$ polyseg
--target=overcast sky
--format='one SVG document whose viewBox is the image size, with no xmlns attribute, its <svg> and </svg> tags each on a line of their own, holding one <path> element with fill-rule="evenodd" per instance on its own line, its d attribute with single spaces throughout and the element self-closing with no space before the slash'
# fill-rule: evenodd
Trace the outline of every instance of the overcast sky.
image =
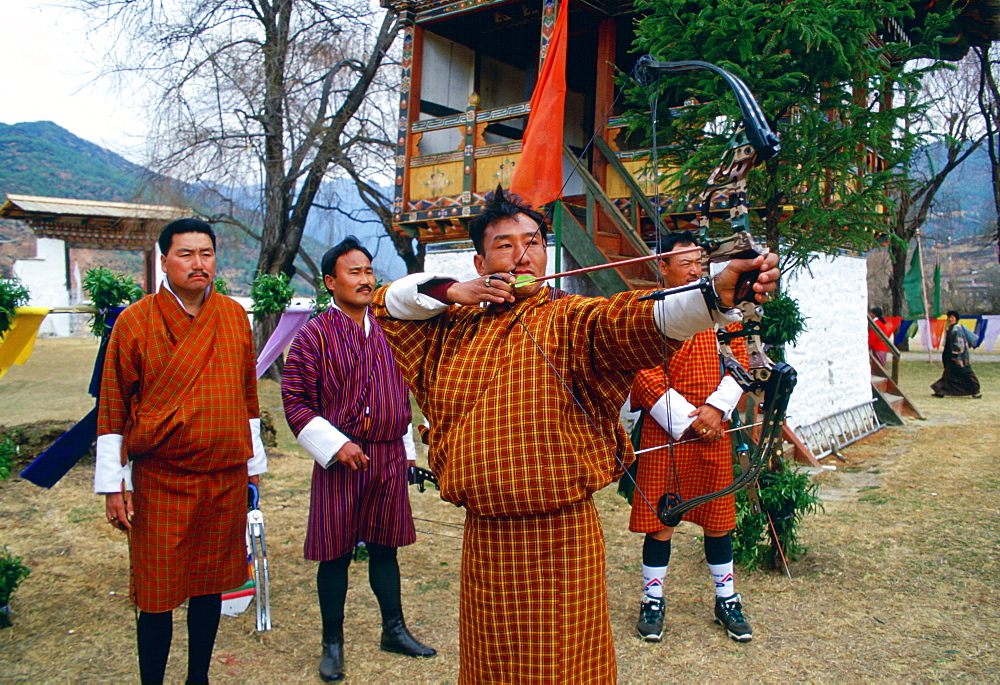
<svg viewBox="0 0 1000 685">
<path fill-rule="evenodd" d="M 94 38 L 88 39 L 83 18 L 77 14 L 34 0 L 0 0 L 5 35 L 0 42 L 0 64 L 3 70 L 0 84 L 0 122 L 7 124 L 47 120 L 52 121 L 80 137 L 112 150 L 141 164 L 142 137 L 144 133 L 143 118 L 119 95 L 115 95 L 110 82 L 95 80 L 102 53 L 91 44 Z"/>
</svg>

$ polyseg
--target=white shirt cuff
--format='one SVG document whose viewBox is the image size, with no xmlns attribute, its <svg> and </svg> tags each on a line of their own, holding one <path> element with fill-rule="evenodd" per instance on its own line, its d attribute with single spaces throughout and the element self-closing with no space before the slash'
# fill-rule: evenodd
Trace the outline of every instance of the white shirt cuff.
<svg viewBox="0 0 1000 685">
<path fill-rule="evenodd" d="M 121 466 L 121 460 L 123 436 L 119 434 L 105 434 L 97 437 L 94 482 L 94 492 L 98 494 L 112 494 L 121 492 L 121 485 L 124 480 L 127 491 L 132 491 L 131 472 L 130 463 L 126 462 L 125 466 Z"/>
<path fill-rule="evenodd" d="M 448 276 L 425 272 L 407 275 L 389 284 L 386 291 L 385 306 L 390 316 L 402 320 L 424 320 L 432 318 L 446 310 L 449 305 L 418 291 L 418 287 L 432 280 L 439 279 L 455 280 Z"/>
<path fill-rule="evenodd" d="M 249 418 L 253 451 L 253 455 L 247 464 L 248 470 L 248 476 L 260 475 L 267 471 L 267 457 L 265 449 L 260 436 L 261 430 L 261 418 Z"/>
<path fill-rule="evenodd" d="M 699 332 L 710 329 L 717 324 L 723 326 L 740 321 L 742 316 L 739 310 L 733 309 L 726 312 L 710 311 L 700 290 L 692 290 L 674 294 L 654 302 L 653 314 L 657 327 L 666 337 L 677 340 L 687 340 Z"/>
<path fill-rule="evenodd" d="M 671 388 L 654 404 L 649 413 L 652 418 L 666 431 L 668 431 L 674 440 L 678 440 L 683 433 L 689 428 L 694 421 L 694 417 L 687 416 L 697 408 L 689 402 L 675 390 Z"/>
<path fill-rule="evenodd" d="M 415 461 L 417 456 L 413 436 L 413 427 L 411 423 L 402 437 L 404 447 L 407 461 Z"/>
<path fill-rule="evenodd" d="M 707 398 L 706 403 L 718 409 L 723 412 L 723 420 L 729 420 L 743 393 L 742 389 L 732 376 L 724 375 L 716 390 Z"/>
<path fill-rule="evenodd" d="M 298 433 L 297 441 L 314 459 L 321 467 L 326 468 L 343 446 L 349 442 L 349 438 L 338 430 L 323 417 L 318 416 L 308 422 L 304 428 Z"/>
</svg>

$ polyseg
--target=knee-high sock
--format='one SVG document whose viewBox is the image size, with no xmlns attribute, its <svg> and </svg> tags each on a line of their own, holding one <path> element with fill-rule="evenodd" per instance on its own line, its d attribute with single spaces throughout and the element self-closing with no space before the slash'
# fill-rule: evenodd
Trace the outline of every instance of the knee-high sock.
<svg viewBox="0 0 1000 685">
<path fill-rule="evenodd" d="M 188 652 L 188 672 L 186 684 L 208 683 L 208 673 L 221 615 L 221 593 L 189 597 L 188 606 L 187 625 L 189 641 Z"/>
<path fill-rule="evenodd" d="M 317 588 L 322 620 L 322 634 L 324 642 L 329 643 L 337 639 L 342 639 L 346 595 L 348 587 L 348 570 L 351 560 L 351 553 L 347 553 L 339 558 L 320 562 L 317 572 Z"/>
<path fill-rule="evenodd" d="M 402 616 L 400 580 L 400 574 L 397 557 L 397 548 L 366 542 L 366 546 L 370 554 L 369 565 L 369 577 L 370 585 L 377 599 L 379 605 L 383 623 Z"/>
<path fill-rule="evenodd" d="M 139 659 L 140 677 L 142 683 L 158 684 L 163 682 L 164 674 L 172 639 L 172 611 L 158 613 L 140 612 L 137 625 L 137 638 Z"/>
<path fill-rule="evenodd" d="M 709 570 L 714 583 L 716 597 L 728 598 L 737 593 L 734 588 L 734 569 L 732 551 L 732 541 L 731 532 L 719 537 L 704 536 L 704 548 Z"/>
<path fill-rule="evenodd" d="M 644 538 L 642 558 L 644 586 L 644 591 L 647 597 L 662 598 L 663 594 L 663 585 L 668 569 L 672 546 L 670 540 L 660 541 L 648 534 Z"/>
</svg>

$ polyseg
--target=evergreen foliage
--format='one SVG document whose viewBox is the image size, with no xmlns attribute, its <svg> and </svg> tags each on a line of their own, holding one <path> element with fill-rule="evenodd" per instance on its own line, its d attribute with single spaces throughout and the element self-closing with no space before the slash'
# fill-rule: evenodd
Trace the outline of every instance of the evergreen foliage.
<svg viewBox="0 0 1000 685">
<path fill-rule="evenodd" d="M 806 472 L 791 469 L 781 460 L 777 469 L 763 474 L 759 480 L 759 495 L 762 511 L 756 514 L 751 511 L 745 489 L 736 494 L 736 529 L 733 534 L 733 560 L 748 570 L 759 568 L 780 568 L 781 562 L 775 537 L 786 557 L 790 562 L 806 552 L 798 537 L 798 527 L 805 515 L 816 512 L 822 508 L 817 492 L 820 485 L 811 482 Z M 773 530 L 769 527 L 768 514 L 773 524 Z"/>
<path fill-rule="evenodd" d="M 10 474 L 10 469 L 19 451 L 18 445 L 11 439 L 5 436 L 0 441 L 0 480 L 6 480 Z"/>
<path fill-rule="evenodd" d="M 13 556 L 5 546 L 0 554 L 0 629 L 11 625 L 8 603 L 12 595 L 22 581 L 30 575 L 30 570 L 19 557 Z"/>
<path fill-rule="evenodd" d="M 106 335 L 110 330 L 106 324 L 107 310 L 125 303 L 129 303 L 137 300 L 144 294 L 141 288 L 131 276 L 113 272 L 105 267 L 97 267 L 87 271 L 83 279 L 83 287 L 90 295 L 92 304 L 98 311 L 91 320 L 90 329 L 93 334 L 99 337 Z"/>
<path fill-rule="evenodd" d="M 794 344 L 798 337 L 805 329 L 806 317 L 802 316 L 798 302 L 782 291 L 771 296 L 768 302 L 763 305 L 763 314 L 761 322 L 761 341 L 770 347 L 768 354 L 775 361 L 784 361 L 784 346 L 789 343 Z"/>
<path fill-rule="evenodd" d="M 294 289 L 290 284 L 290 279 L 287 274 L 281 273 L 276 275 L 264 273 L 259 273 L 251 286 L 251 297 L 253 301 L 253 309 L 255 314 L 272 314 L 283 313 L 291 302 L 295 293 Z"/>
<path fill-rule="evenodd" d="M 16 308 L 27 304 L 30 298 L 29 290 L 17 279 L 0 279 L 0 337 L 9 330 Z"/>
<path fill-rule="evenodd" d="M 888 42 L 882 31 L 886 21 L 912 16 L 910 0 L 790 0 L 778 3 L 767 0 L 721 0 L 711 3 L 688 0 L 639 0 L 637 7 L 644 15 L 637 24 L 636 50 L 666 60 L 702 60 L 721 66 L 745 81 L 781 136 L 781 154 L 756 168 L 749 176 L 749 204 L 761 208 L 762 233 L 771 249 L 781 247 L 782 267 L 788 269 L 807 263 L 813 253 L 868 249 L 889 217 L 884 210 L 892 204 L 889 191 L 918 141 L 898 124 L 916 113 L 915 96 L 920 70 L 904 71 L 905 60 L 930 54 L 931 42 L 924 39 L 909 45 Z M 657 82 L 659 108 L 679 107 L 658 134 L 663 160 L 678 170 L 674 177 L 688 197 L 698 197 L 708 175 L 727 148 L 741 115 L 725 83 L 708 70 L 662 75 Z M 941 15 L 918 29 L 933 37 L 949 17 Z M 633 89 L 635 111 L 649 111 L 648 93 Z M 648 114 L 635 115 L 632 124 L 649 135 Z M 870 152 L 882 160 L 869 169 Z M 696 102 L 680 108 L 691 97 Z"/>
</svg>

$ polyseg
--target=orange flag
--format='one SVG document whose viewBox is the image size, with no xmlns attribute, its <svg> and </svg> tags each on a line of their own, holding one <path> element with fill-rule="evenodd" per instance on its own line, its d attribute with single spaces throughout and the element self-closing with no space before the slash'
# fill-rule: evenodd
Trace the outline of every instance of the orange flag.
<svg viewBox="0 0 1000 685">
<path fill-rule="evenodd" d="M 531 98 L 529 120 L 522 140 L 522 154 L 517 163 L 509 190 L 533 208 L 537 208 L 560 197 L 562 189 L 563 130 L 566 88 L 566 63 L 568 15 L 568 1 L 563 0 L 559 8 L 551 40 Z"/>
</svg>

